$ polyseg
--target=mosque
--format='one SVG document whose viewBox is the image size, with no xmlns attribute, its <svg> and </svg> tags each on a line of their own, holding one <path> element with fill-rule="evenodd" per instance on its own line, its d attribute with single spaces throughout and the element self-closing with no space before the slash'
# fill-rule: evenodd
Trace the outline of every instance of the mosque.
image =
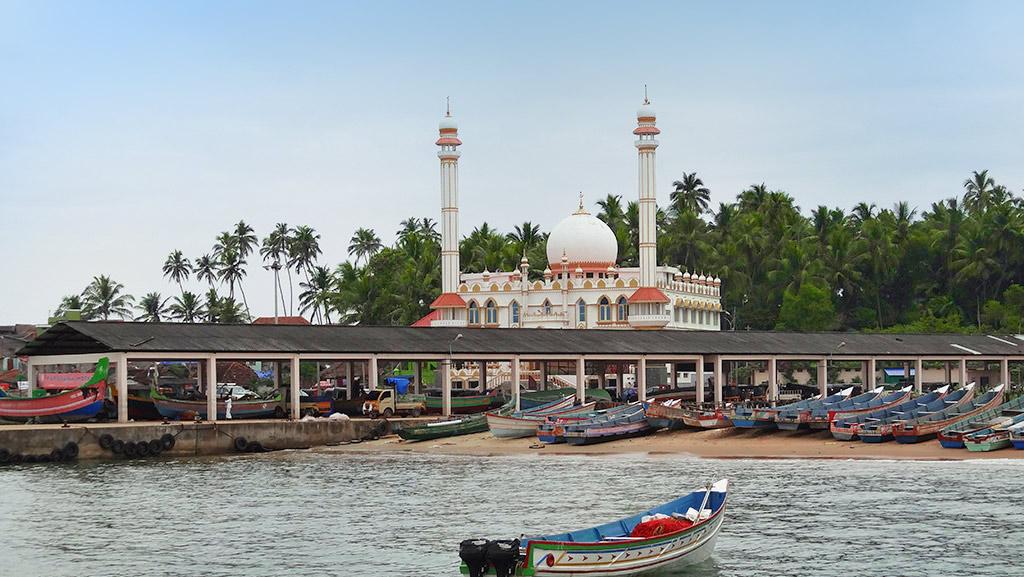
<svg viewBox="0 0 1024 577">
<path fill-rule="evenodd" d="M 660 131 L 656 126 L 656 114 L 646 97 L 638 111 L 634 145 L 638 152 L 639 226 L 639 267 L 619 267 L 616 236 L 606 224 L 585 209 L 581 194 L 579 208 L 554 227 L 547 240 L 546 253 L 549 265 L 543 272 L 543 280 L 529 280 L 529 260 L 524 256 L 517 271 L 461 272 L 459 263 L 458 196 L 458 170 L 459 148 L 458 127 L 450 112 L 440 121 L 438 141 L 441 176 L 442 293 L 431 305 L 432 312 L 419 323 L 445 327 L 720 330 L 720 278 L 683 272 L 679 267 L 657 265 L 655 159 Z"/>
</svg>

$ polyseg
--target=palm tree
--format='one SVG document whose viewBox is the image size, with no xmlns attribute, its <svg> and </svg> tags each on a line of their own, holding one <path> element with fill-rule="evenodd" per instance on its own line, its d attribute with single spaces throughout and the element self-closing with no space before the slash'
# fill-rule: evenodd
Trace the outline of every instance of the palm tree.
<svg viewBox="0 0 1024 577">
<path fill-rule="evenodd" d="M 221 261 L 224 254 L 230 252 L 239 253 L 239 239 L 232 232 L 221 232 L 216 238 L 212 253 L 213 257 L 215 261 Z"/>
<path fill-rule="evenodd" d="M 178 284 L 179 288 L 179 292 L 183 292 L 182 281 L 188 279 L 191 274 L 192 270 L 191 264 L 188 258 L 184 257 L 182 251 L 175 249 L 167 258 L 163 266 L 163 273 L 166 278 L 169 278 Z"/>
<path fill-rule="evenodd" d="M 163 299 L 159 293 L 155 292 L 151 292 L 141 299 L 136 307 L 140 311 L 140 315 L 134 318 L 135 321 L 154 322 L 162 322 L 171 312 L 167 306 L 167 299 Z"/>
<path fill-rule="evenodd" d="M 540 233 L 540 229 L 539 225 L 535 225 L 528 221 L 514 227 L 514 232 L 507 234 L 507 240 L 513 243 L 516 254 L 525 255 L 534 248 L 544 243 L 545 239 L 544 235 Z"/>
<path fill-rule="evenodd" d="M 100 318 L 107 321 L 112 315 L 123 319 L 130 317 L 132 304 L 134 300 L 132 296 L 124 293 L 124 286 L 104 274 L 94 278 L 84 291 L 82 296 L 85 307 L 84 314 L 91 318 Z"/>
<path fill-rule="evenodd" d="M 215 323 L 220 322 L 220 317 L 219 313 L 222 299 L 219 296 L 215 288 L 210 288 L 205 295 L 205 305 L 206 321 L 210 323 Z"/>
<path fill-rule="evenodd" d="M 56 309 L 53 313 L 53 317 L 63 317 L 71 310 L 83 311 L 84 307 L 82 296 L 73 294 L 64 296 Z M 83 314 L 83 318 L 87 319 Z"/>
<path fill-rule="evenodd" d="M 195 273 L 197 280 L 201 281 L 206 280 L 211 288 L 213 287 L 218 276 L 218 263 L 211 255 L 207 254 L 196 258 L 193 270 Z"/>
<path fill-rule="evenodd" d="M 305 225 L 301 225 L 295 228 L 289 247 L 290 266 L 294 266 L 297 270 L 304 272 L 308 282 L 309 272 L 316 261 L 318 256 L 322 252 L 319 246 L 320 235 L 315 232 L 311 227 Z"/>
<path fill-rule="evenodd" d="M 241 292 L 247 315 L 249 310 L 242 282 L 247 273 L 246 266 L 246 261 L 239 253 L 232 251 L 222 252 L 218 274 L 221 281 L 227 283 L 229 288 L 229 298 L 233 300 L 236 284 Z"/>
<path fill-rule="evenodd" d="M 740 193 L 738 200 L 740 210 L 753 212 L 759 210 L 766 201 L 769 195 L 769 191 L 763 182 L 759 184 L 753 184 L 747 189 Z"/>
<path fill-rule="evenodd" d="M 300 287 L 305 289 L 300 295 L 300 311 L 304 314 L 312 310 L 312 317 L 319 322 L 325 322 L 331 325 L 330 312 L 332 303 L 337 293 L 335 289 L 336 279 L 326 267 L 320 266 L 314 266 L 308 283 L 300 283 Z"/>
<path fill-rule="evenodd" d="M 232 297 L 224 297 L 219 300 L 217 310 L 218 323 L 241 323 L 248 322 L 250 317 Z"/>
<path fill-rule="evenodd" d="M 710 191 L 695 173 L 684 173 L 683 178 L 673 182 L 674 189 L 670 195 L 672 211 L 677 215 L 689 211 L 699 215 L 707 212 L 710 201 Z"/>
<path fill-rule="evenodd" d="M 360 260 L 367 259 L 380 251 L 382 247 L 380 239 L 371 229 L 359 228 L 355 232 L 351 238 L 348 250 L 348 255 L 356 257 L 356 265 Z"/>
<path fill-rule="evenodd" d="M 279 266 L 283 263 L 287 272 L 290 296 L 292 292 L 291 266 L 289 264 L 289 250 L 291 230 L 286 223 L 277 223 L 272 232 L 263 240 L 260 253 L 264 261 Z M 285 302 L 279 275 L 275 274 L 281 297 L 282 309 L 290 311 Z"/>
<path fill-rule="evenodd" d="M 197 295 L 189 291 L 185 291 L 179 296 L 174 297 L 174 302 L 169 309 L 172 317 L 184 323 L 193 323 L 198 322 L 203 319 L 206 314 L 201 300 Z"/>
<path fill-rule="evenodd" d="M 241 219 L 235 226 L 234 233 L 235 241 L 239 254 L 244 258 L 248 256 L 258 244 L 258 240 L 253 228 Z"/>
<path fill-rule="evenodd" d="M 418 235 L 420 231 L 420 223 L 418 218 L 414 217 L 410 217 L 400 222 L 400 228 L 396 235 L 396 243 L 399 244 L 409 239 L 410 237 Z"/>
<path fill-rule="evenodd" d="M 875 218 L 876 205 L 873 203 L 869 204 L 864 202 L 860 202 L 852 209 L 850 218 L 853 224 L 858 227 L 863 226 L 866 222 Z"/>
<path fill-rule="evenodd" d="M 963 186 L 965 190 L 963 201 L 964 208 L 972 213 L 981 213 L 986 211 L 992 203 L 992 197 L 994 192 L 997 187 L 993 178 L 989 176 L 987 169 L 980 172 L 973 171 L 972 176 L 964 181 Z"/>
<path fill-rule="evenodd" d="M 609 194 L 602 200 L 596 201 L 600 209 L 597 217 L 604 222 L 614 231 L 625 220 L 625 214 L 621 202 L 622 196 Z"/>
<path fill-rule="evenodd" d="M 439 243 L 441 239 L 441 235 L 437 230 L 437 223 L 432 219 L 424 216 L 420 221 L 420 226 L 419 231 L 422 236 L 433 242 Z"/>
</svg>

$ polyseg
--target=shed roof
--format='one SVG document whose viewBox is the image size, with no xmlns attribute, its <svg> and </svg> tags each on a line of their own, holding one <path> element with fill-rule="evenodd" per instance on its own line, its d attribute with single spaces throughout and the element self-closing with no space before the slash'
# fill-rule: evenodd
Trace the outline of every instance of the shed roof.
<svg viewBox="0 0 1024 577">
<path fill-rule="evenodd" d="M 921 356 L 1024 355 L 1024 341 L 1012 336 L 938 334 L 796 333 L 760 331 L 675 331 L 544 329 L 496 329 L 429 327 L 324 326 L 103 322 L 68 321 L 57 324 L 20 350 L 19 355 L 47 355 L 119 352 L 230 353 L 325 353 L 353 354 L 390 353 L 447 355 L 449 343 L 457 357 L 475 354 L 572 355 L 681 355 L 704 354 L 743 355 L 804 355 L 814 359 L 834 354 L 844 356 Z M 459 333 L 464 337 L 451 343 Z"/>
</svg>

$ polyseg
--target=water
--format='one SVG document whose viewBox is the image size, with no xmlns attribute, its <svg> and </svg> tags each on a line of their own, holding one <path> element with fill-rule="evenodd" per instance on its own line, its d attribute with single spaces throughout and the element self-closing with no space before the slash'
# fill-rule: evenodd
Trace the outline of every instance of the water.
<svg viewBox="0 0 1024 577">
<path fill-rule="evenodd" d="M 909 462 L 776 460 L 715 460 L 647 456 L 591 457 L 537 456 L 489 458 L 406 454 L 357 455 L 304 452 L 283 452 L 199 460 L 168 460 L 110 464 L 30 465 L 0 469 L 0 576 L 170 576 L 385 575 L 390 576 L 457 575 L 457 542 L 468 537 L 508 538 L 530 533 L 580 528 L 630 514 L 693 489 L 705 480 L 729 477 L 733 483 L 727 517 L 713 560 L 678 573 L 691 576 L 863 575 L 1011 575 L 1024 541 L 1019 527 L 1024 516 L 1020 462 Z"/>
</svg>

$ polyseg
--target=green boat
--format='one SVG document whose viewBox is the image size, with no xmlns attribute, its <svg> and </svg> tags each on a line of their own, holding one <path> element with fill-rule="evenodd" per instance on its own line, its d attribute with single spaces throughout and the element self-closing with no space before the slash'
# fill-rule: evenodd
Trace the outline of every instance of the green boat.
<svg viewBox="0 0 1024 577">
<path fill-rule="evenodd" d="M 409 427 L 404 427 L 398 430 L 397 434 L 404 440 L 419 441 L 485 432 L 489 429 L 486 414 L 480 413 L 455 419 L 440 421 Z M 510 402 L 499 408 L 496 413 L 504 415 L 514 412 L 514 404 Z"/>
<path fill-rule="evenodd" d="M 451 410 L 453 414 L 468 414 L 484 412 L 490 408 L 492 402 L 495 398 L 495 394 L 481 395 L 456 396 L 453 394 L 451 401 Z M 426 397 L 426 407 L 428 413 L 441 413 L 443 406 L 443 398 L 439 396 L 430 395 Z"/>
<path fill-rule="evenodd" d="M 576 388 L 567 387 L 565 388 L 551 389 L 539 391 L 520 392 L 521 399 L 520 403 L 521 409 L 527 409 L 560 399 L 576 393 Z M 585 392 L 586 401 L 605 402 L 609 403 L 612 401 L 610 393 L 604 389 L 594 388 L 588 388 Z"/>
</svg>

